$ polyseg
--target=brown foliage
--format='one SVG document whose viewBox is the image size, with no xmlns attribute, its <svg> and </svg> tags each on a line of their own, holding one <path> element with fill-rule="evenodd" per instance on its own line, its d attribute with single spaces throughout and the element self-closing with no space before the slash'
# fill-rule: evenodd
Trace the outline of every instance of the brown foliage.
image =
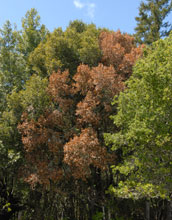
<svg viewBox="0 0 172 220">
<path fill-rule="evenodd" d="M 137 48 L 134 44 L 134 39 L 130 36 L 126 34 L 121 34 L 119 30 L 117 33 L 103 32 L 100 36 L 100 46 L 103 55 L 101 64 L 96 67 L 90 68 L 89 66 L 81 64 L 78 68 L 76 73 L 72 79 L 71 78 L 68 71 L 54 73 L 50 76 L 49 81 L 48 92 L 52 98 L 54 105 L 53 109 L 46 110 L 44 114 L 36 121 L 28 118 L 26 113 L 23 114 L 22 121 L 18 128 L 22 135 L 22 139 L 26 153 L 27 166 L 26 181 L 33 185 L 37 182 L 44 184 L 49 184 L 49 180 L 55 181 L 59 181 L 72 175 L 76 179 L 80 179 L 84 180 L 92 176 L 91 166 L 104 172 L 112 160 L 112 153 L 106 149 L 103 139 L 103 133 L 115 128 L 109 117 L 116 109 L 110 105 L 114 96 L 124 89 L 123 80 L 131 75 L 132 67 L 136 60 L 141 54 L 141 48 Z"/>
<path fill-rule="evenodd" d="M 28 182 L 34 187 L 35 184 L 38 183 L 46 185 L 49 185 L 49 180 L 51 179 L 55 181 L 62 179 L 62 169 L 58 166 L 62 158 L 63 141 L 61 137 L 61 133 L 54 130 L 55 123 L 59 123 L 57 122 L 61 120 L 61 118 L 54 110 L 52 113 L 46 113 L 44 117 L 42 115 L 37 121 L 29 120 L 26 113 L 22 116 L 23 122 L 17 126 L 19 130 L 22 134 L 22 140 L 26 152 L 25 156 L 27 162 L 23 168 L 24 169 L 25 179 Z"/>
<path fill-rule="evenodd" d="M 54 73 L 50 76 L 49 81 L 49 92 L 52 97 L 53 101 L 57 103 L 58 103 L 60 109 L 61 109 L 66 112 L 71 106 L 73 103 L 72 99 L 70 98 L 72 94 L 71 91 L 70 80 L 69 75 L 69 71 L 64 71 L 62 74 L 60 70 L 56 73 Z"/>
<path fill-rule="evenodd" d="M 113 65 L 117 73 L 121 75 L 125 79 L 129 77 L 132 73 L 132 67 L 137 59 L 141 56 L 142 52 L 142 47 L 136 47 L 133 37 L 127 34 L 123 34 L 119 31 L 115 32 L 102 32 L 100 36 L 100 40 L 99 42 L 103 55 L 102 60 L 103 64 L 109 66 L 109 65 Z"/>
<path fill-rule="evenodd" d="M 76 92 L 80 90 L 83 95 L 85 95 L 85 96 L 77 105 L 76 114 L 78 117 L 77 119 L 80 124 L 87 123 L 97 127 L 100 126 L 102 119 L 102 115 L 103 115 L 107 114 L 105 113 L 111 111 L 111 107 L 110 105 L 113 99 L 114 95 L 118 94 L 123 88 L 123 85 L 122 80 L 120 76 L 116 74 L 116 72 L 113 66 L 106 67 L 101 64 L 98 65 L 98 66 L 91 69 L 88 66 L 84 65 L 79 66 L 78 71 L 74 77 L 74 79 L 76 82 Z M 87 86 L 83 87 L 85 83 Z"/>
<path fill-rule="evenodd" d="M 82 129 L 80 136 L 76 136 L 67 143 L 65 144 L 64 149 L 64 162 L 66 162 L 70 167 L 73 174 L 75 178 L 80 178 L 85 179 L 88 175 L 89 177 L 91 172 L 90 169 L 90 165 L 94 165 L 93 166 L 101 169 L 105 169 L 107 165 L 107 153 L 106 148 L 101 146 L 98 139 L 95 131 L 91 128 L 85 128 L 87 129 Z"/>
</svg>

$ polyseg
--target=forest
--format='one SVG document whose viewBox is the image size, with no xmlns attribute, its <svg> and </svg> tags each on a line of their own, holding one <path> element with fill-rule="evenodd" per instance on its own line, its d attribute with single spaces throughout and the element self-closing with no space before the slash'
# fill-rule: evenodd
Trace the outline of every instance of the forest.
<svg viewBox="0 0 172 220">
<path fill-rule="evenodd" d="M 172 31 L 172 25 L 164 20 L 172 9 L 172 2 L 168 0 L 149 0 L 140 3 L 139 16 L 135 18 L 137 22 L 134 35 L 97 27 L 93 23 L 87 24 L 80 20 L 71 21 L 65 30 L 59 27 L 51 32 L 43 25 L 36 9 L 29 9 L 22 20 L 22 29 L 18 30 L 16 26 L 7 21 L 0 30 L 0 220 L 167 220 L 172 220 Z"/>
</svg>

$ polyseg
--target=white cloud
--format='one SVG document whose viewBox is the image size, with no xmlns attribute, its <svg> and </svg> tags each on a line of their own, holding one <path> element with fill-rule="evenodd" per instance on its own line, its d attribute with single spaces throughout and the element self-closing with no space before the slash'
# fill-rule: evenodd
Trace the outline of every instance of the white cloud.
<svg viewBox="0 0 172 220">
<path fill-rule="evenodd" d="M 84 5 L 81 1 L 80 3 L 80 0 L 74 0 L 74 2 L 73 2 L 76 8 L 77 8 L 81 9 L 85 7 L 85 3 Z"/>
<path fill-rule="evenodd" d="M 93 3 L 88 3 L 87 6 L 87 13 L 90 18 L 94 18 L 95 10 L 96 5 Z"/>
<path fill-rule="evenodd" d="M 93 3 L 83 3 L 79 0 L 74 0 L 73 3 L 74 4 L 76 8 L 81 9 L 86 8 L 87 13 L 86 11 L 87 16 L 91 18 L 92 20 L 94 17 L 95 13 L 95 9 L 96 5 Z"/>
</svg>

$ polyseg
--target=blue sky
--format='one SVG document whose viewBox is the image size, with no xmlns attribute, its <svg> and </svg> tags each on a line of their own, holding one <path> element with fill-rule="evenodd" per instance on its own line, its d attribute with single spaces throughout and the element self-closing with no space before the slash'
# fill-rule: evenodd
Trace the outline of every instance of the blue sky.
<svg viewBox="0 0 172 220">
<path fill-rule="evenodd" d="M 136 25 L 135 18 L 138 14 L 138 10 L 141 0 L 0 0 L 0 28 L 2 27 L 6 20 L 10 20 L 11 23 L 16 23 L 19 30 L 21 27 L 21 18 L 24 17 L 25 13 L 32 8 L 36 8 L 38 12 L 41 17 L 41 23 L 46 25 L 46 26 L 51 32 L 55 29 L 53 28 L 62 27 L 64 31 L 67 25 L 68 26 L 69 22 L 78 19 L 90 24 L 92 21 L 98 27 L 105 27 L 115 31 L 119 29 L 123 32 L 134 33 L 134 29 Z M 172 15 L 167 19 L 172 21 Z"/>
</svg>

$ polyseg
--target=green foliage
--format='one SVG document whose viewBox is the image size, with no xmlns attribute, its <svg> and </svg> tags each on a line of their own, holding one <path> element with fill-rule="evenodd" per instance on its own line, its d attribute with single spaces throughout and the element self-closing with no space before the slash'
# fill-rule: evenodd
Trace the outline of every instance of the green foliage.
<svg viewBox="0 0 172 220">
<path fill-rule="evenodd" d="M 102 212 L 98 212 L 93 216 L 92 220 L 102 220 L 103 218 L 103 213 Z"/>
<path fill-rule="evenodd" d="M 7 159 L 8 155 L 8 153 L 1 140 L 0 143 L 0 158 L 2 158 L 1 162 L 0 163 L 0 168 L 3 168 L 6 164 Z"/>
<path fill-rule="evenodd" d="M 48 81 L 46 78 L 42 79 L 38 76 L 34 75 L 30 77 L 30 78 L 27 82 L 26 80 L 25 89 L 20 91 L 18 94 L 14 91 L 13 92 L 11 96 L 9 96 L 8 101 L 8 103 L 16 114 L 17 114 L 17 110 L 20 103 L 22 110 L 28 112 L 33 118 L 36 117 L 40 116 L 45 111 L 46 107 L 47 109 L 50 108 L 50 100 L 49 96 L 47 92 Z M 16 103 L 16 98 L 19 101 L 17 102 Z"/>
<path fill-rule="evenodd" d="M 86 31 L 82 33 L 80 37 L 81 37 L 81 41 L 80 46 L 78 50 L 80 58 L 80 62 L 86 64 L 91 65 L 89 66 L 94 66 L 98 65 L 98 62 L 100 62 L 101 56 L 101 52 L 99 47 L 98 38 L 100 32 L 96 29 L 95 24 L 94 26 L 93 24 L 88 26 Z"/>
<path fill-rule="evenodd" d="M 139 10 L 139 16 L 135 18 L 137 22 L 137 27 L 135 28 L 136 34 L 135 33 L 136 41 L 139 43 L 151 44 L 153 42 L 161 38 L 161 37 L 168 36 L 171 29 L 171 25 L 170 23 L 165 21 L 166 18 L 171 11 L 172 9 L 172 2 L 169 0 L 148 0 L 145 2 L 141 2 Z"/>
<path fill-rule="evenodd" d="M 33 65 L 33 69 L 36 73 L 43 77 L 47 76 L 47 74 L 50 75 L 53 71 L 57 72 L 58 69 L 63 69 L 61 70 L 69 69 L 72 71 L 78 64 L 78 60 L 73 48 L 71 47 L 70 47 L 69 43 L 65 37 L 63 32 L 60 28 L 55 30 L 54 31 L 54 32 L 48 36 L 46 43 L 41 43 L 30 56 L 29 58 L 29 62 Z"/>
<path fill-rule="evenodd" d="M 18 37 L 19 33 L 15 30 L 12 29 L 12 26 L 8 20 L 0 31 L 0 89 L 1 94 L 6 94 L 8 94 L 14 87 L 15 86 L 19 89 L 23 88 L 23 83 L 27 76 L 26 72 L 25 67 L 26 64 L 22 54 L 19 54 L 17 50 L 18 41 Z M 5 99 L 5 95 L 4 95 L 4 99 Z"/>
<path fill-rule="evenodd" d="M 158 197 L 167 198 L 172 189 L 171 179 L 172 163 L 172 154 L 171 143 L 172 139 L 171 135 L 172 129 L 172 113 L 171 109 L 172 85 L 172 58 L 171 54 L 172 46 L 172 33 L 168 38 L 155 42 L 152 46 L 145 49 L 143 58 L 139 60 L 135 66 L 133 76 L 127 81 L 127 89 L 119 95 L 119 99 L 115 98 L 113 104 L 118 104 L 118 114 L 112 117 L 115 123 L 121 130 L 115 134 L 105 134 L 105 139 L 107 144 L 111 144 L 113 150 L 117 152 L 122 149 L 121 159 L 121 163 L 114 165 L 113 170 L 115 176 L 119 172 L 123 177 L 117 188 L 110 187 L 112 188 L 110 190 L 120 197 L 127 198 L 134 198 L 136 199 L 144 197 Z"/>
<path fill-rule="evenodd" d="M 40 17 L 36 9 L 33 8 L 27 12 L 25 16 L 22 20 L 22 29 L 23 27 L 19 40 L 19 51 L 26 57 L 37 47 L 40 42 L 44 40 L 47 33 L 47 30 L 45 26 L 40 24 Z"/>
<path fill-rule="evenodd" d="M 27 12 L 25 18 L 23 18 L 22 24 L 23 30 L 20 32 L 15 29 L 13 30 L 12 26 L 8 20 L 0 31 L 0 96 L 1 100 L 0 107 L 0 116 L 2 116 L 4 111 L 8 111 L 7 99 L 7 95 L 11 94 L 12 90 L 18 92 L 25 87 L 25 83 L 29 78 L 32 73 L 31 68 L 32 66 L 27 62 L 27 58 L 30 53 L 36 48 L 41 41 L 43 41 L 47 32 L 44 25 L 39 25 L 40 18 L 37 13 L 37 12 L 34 8 Z"/>
<path fill-rule="evenodd" d="M 53 71 L 57 72 L 59 68 L 62 71 L 69 69 L 71 76 L 75 73 L 77 68 L 80 63 L 84 63 L 92 66 L 96 66 L 100 60 L 101 56 L 99 45 L 98 38 L 100 31 L 93 24 L 87 25 L 82 22 L 76 21 L 70 23 L 69 27 L 63 32 L 61 28 L 55 29 L 53 33 L 49 34 L 47 37 L 46 42 L 42 42 L 31 54 L 29 58 L 29 62 L 32 67 L 33 71 L 43 77 L 50 75 Z"/>
<path fill-rule="evenodd" d="M 85 31 L 86 31 L 87 27 L 87 25 L 81 21 L 79 20 L 73 20 L 75 21 L 71 21 L 69 24 L 68 29 L 72 29 L 75 30 L 73 31 L 77 33 L 81 33 Z"/>
<path fill-rule="evenodd" d="M 26 83 L 29 79 L 30 75 L 32 74 L 31 67 L 28 63 L 27 58 L 31 51 L 33 51 L 37 46 L 45 37 L 46 33 L 45 26 L 41 26 L 39 23 L 39 17 L 35 9 L 32 9 L 26 13 L 26 16 L 23 20 L 23 28 L 22 32 L 17 31 L 15 27 L 14 29 L 8 20 L 0 31 L 0 96 L 1 100 L 0 105 L 0 176 L 0 189 L 1 187 L 0 196 L 0 218 L 5 219 L 20 210 L 26 201 L 29 195 L 27 186 L 26 188 L 19 176 L 19 167 L 21 167 L 24 162 L 23 151 L 20 134 L 17 129 L 17 126 L 21 118 L 21 114 L 29 109 L 29 105 L 33 109 L 29 113 L 30 117 L 35 117 L 43 111 L 46 102 L 48 102 L 46 88 L 46 84 L 48 80 L 41 79 L 35 76 L 31 77 L 30 83 Z M 11 206 L 7 206 L 10 202 Z"/>
<path fill-rule="evenodd" d="M 18 135 L 17 126 L 20 120 L 21 116 L 23 112 L 27 112 L 28 113 L 30 117 L 35 118 L 39 116 L 44 112 L 46 108 L 50 107 L 50 100 L 46 90 L 48 82 L 48 80 L 46 79 L 42 79 L 38 76 L 34 75 L 27 81 L 26 80 L 25 88 L 19 92 L 18 92 L 14 88 L 11 94 L 12 95 L 8 95 L 7 100 L 7 108 L 2 114 L 0 121 L 0 139 L 4 141 L 5 141 L 6 145 L 7 143 L 11 144 L 11 140 L 17 139 L 15 144 L 20 145 L 20 141 L 17 141 Z"/>
<path fill-rule="evenodd" d="M 55 29 L 52 33 L 48 32 L 44 25 L 40 25 L 40 17 L 35 9 L 30 9 L 22 20 L 22 30 L 18 31 L 7 21 L 0 31 L 0 164 L 0 219 L 10 219 L 22 209 L 22 219 L 75 219 L 80 218 L 98 220 L 103 219 L 105 214 L 107 218 L 124 219 L 135 218 L 134 213 L 143 216 L 143 204 L 138 202 L 136 206 L 131 199 L 150 198 L 167 198 L 171 188 L 171 136 L 172 114 L 171 110 L 172 84 L 171 76 L 172 70 L 171 52 L 172 46 L 172 37 L 158 42 L 145 50 L 143 59 L 139 61 L 135 68 L 133 77 L 128 81 L 126 90 L 120 95 L 119 99 L 115 98 L 113 108 L 109 105 L 114 95 L 123 88 L 123 84 L 118 82 L 114 75 L 115 71 L 106 60 L 110 58 L 118 73 L 123 71 L 131 74 L 134 61 L 140 54 L 141 50 L 133 45 L 127 35 L 123 36 L 120 32 L 114 34 L 114 41 L 111 35 L 105 33 L 100 37 L 101 31 L 106 29 L 99 29 L 93 24 L 86 24 L 78 20 L 72 21 L 64 32 L 61 28 Z M 106 169 L 96 158 L 104 158 L 105 152 L 96 150 L 100 146 L 95 142 L 99 139 L 104 149 L 103 131 L 115 131 L 119 127 L 117 134 L 105 134 L 107 144 L 112 145 L 112 149 L 116 152 L 116 157 L 109 149 Z M 82 165 L 87 167 L 92 176 L 85 181 L 72 177 L 70 173 L 75 172 L 75 167 L 70 166 L 72 156 L 74 163 L 79 160 L 76 172 L 79 176 L 83 172 Z M 43 175 L 34 190 L 30 189 L 24 181 L 38 181 L 35 171 L 37 168 L 35 162 L 39 165 L 39 176 Z M 78 153 L 72 142 L 72 138 L 83 144 L 83 153 L 79 152 L 81 160 L 75 159 Z M 122 64 L 120 64 L 123 51 L 123 46 L 127 48 L 135 47 L 131 54 L 127 53 Z M 34 146 L 38 145 L 38 151 L 26 153 L 24 147 L 26 143 Z M 112 116 L 116 126 L 113 126 L 109 118 L 110 112 L 115 112 L 118 104 L 118 116 Z M 105 191 L 113 179 L 117 187 L 110 186 L 109 190 L 115 197 L 105 194 Z M 85 164 L 85 154 L 88 150 L 87 143 L 90 144 L 90 139 L 93 144 Z M 39 132 L 33 137 L 35 142 L 25 137 L 34 130 Z M 71 143 L 72 150 L 64 152 L 64 145 L 66 141 Z M 21 137 L 18 129 L 23 122 L 25 134 Z M 108 164 L 112 163 L 114 156 L 116 163 L 111 170 Z M 97 129 L 96 133 L 89 138 L 91 134 L 85 132 Z M 47 79 L 54 71 L 58 72 L 57 76 Z M 33 170 L 33 175 L 28 176 L 30 165 Z M 69 158 L 66 163 L 62 162 L 69 152 Z M 103 205 L 105 213 L 97 212 Z M 90 162 L 94 165 L 87 166 L 91 157 L 94 159 Z M 89 90 L 88 96 L 83 90 Z M 48 86 L 51 82 L 54 87 Z M 83 135 L 80 134 L 83 126 Z M 123 45 L 121 50 L 119 43 Z M 102 159 L 103 164 L 106 159 Z M 48 185 L 43 187 L 43 183 Z"/>
<path fill-rule="evenodd" d="M 4 111 L 0 120 L 0 188 L 1 186 L 0 200 L 2 205 L 0 205 L 0 216 L 6 216 L 11 208 L 11 216 L 14 213 L 19 211 L 25 205 L 29 206 L 31 202 L 29 200 L 31 191 L 28 186 L 27 188 L 19 175 L 19 168 L 25 167 L 25 159 L 23 156 L 23 148 L 20 135 L 17 129 L 18 124 L 21 119 L 22 112 L 27 112 L 30 117 L 35 119 L 37 117 L 44 111 L 47 106 L 50 107 L 49 102 L 49 98 L 47 94 L 46 88 L 48 81 L 47 79 L 42 79 L 38 76 L 33 75 L 30 79 L 26 82 L 25 89 L 18 92 L 15 90 L 12 91 L 12 94 L 8 96 L 7 100 L 7 104 L 8 108 Z M 11 200 L 12 206 L 9 207 L 3 206 L 10 202 Z M 2 189 L 1 184 L 3 184 L 3 192 Z M 3 219 L 6 217 L 2 217 Z"/>
<path fill-rule="evenodd" d="M 10 205 L 12 204 L 8 203 L 4 205 L 3 208 L 3 209 L 7 209 L 7 212 L 10 212 L 11 210 Z"/>
<path fill-rule="evenodd" d="M 13 151 L 15 150 L 10 149 L 6 149 L 8 148 L 4 146 L 1 140 L 0 143 L 0 158 L 2 158 L 0 162 L 0 169 L 4 169 L 6 166 L 6 168 L 10 166 L 13 166 L 20 158 L 20 154 L 15 152 Z"/>
</svg>

